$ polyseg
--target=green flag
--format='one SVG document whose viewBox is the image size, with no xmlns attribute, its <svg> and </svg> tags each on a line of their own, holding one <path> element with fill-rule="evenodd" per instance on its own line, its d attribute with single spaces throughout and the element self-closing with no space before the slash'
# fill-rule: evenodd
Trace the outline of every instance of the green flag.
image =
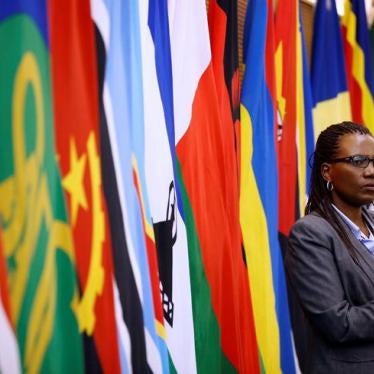
<svg viewBox="0 0 374 374">
<path fill-rule="evenodd" d="M 0 48 L 4 52 L 0 61 L 0 224 L 3 231 L 3 244 L 8 268 L 10 291 L 10 309 L 21 353 L 23 370 L 29 372 L 78 373 L 84 370 L 81 340 L 74 311 L 78 303 L 78 297 L 71 232 L 68 224 L 54 144 L 50 73 L 50 59 L 48 47 L 46 9 L 44 1 L 15 2 L 6 0 L 2 4 L 0 11 Z"/>
</svg>

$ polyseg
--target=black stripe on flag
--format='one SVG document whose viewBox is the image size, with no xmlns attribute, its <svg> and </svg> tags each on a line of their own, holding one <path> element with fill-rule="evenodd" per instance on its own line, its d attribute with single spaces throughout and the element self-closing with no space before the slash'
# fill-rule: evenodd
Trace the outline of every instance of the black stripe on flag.
<svg viewBox="0 0 374 374">
<path fill-rule="evenodd" d="M 143 312 L 134 275 L 129 256 L 124 226 L 123 216 L 121 208 L 111 148 L 103 100 L 103 88 L 106 58 L 104 42 L 98 29 L 95 24 L 95 26 L 98 66 L 99 94 L 101 154 L 103 187 L 108 209 L 111 235 L 115 277 L 119 293 L 123 314 L 123 318 L 129 332 L 131 344 L 131 364 L 133 372 L 138 373 L 146 373 L 151 372 L 146 359 L 146 350 L 144 330 Z"/>
</svg>

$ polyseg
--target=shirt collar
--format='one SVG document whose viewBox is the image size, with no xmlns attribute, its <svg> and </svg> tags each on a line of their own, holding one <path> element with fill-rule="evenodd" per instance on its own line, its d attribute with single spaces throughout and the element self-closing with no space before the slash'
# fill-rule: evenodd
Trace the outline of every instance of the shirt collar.
<svg viewBox="0 0 374 374">
<path fill-rule="evenodd" d="M 363 233 L 357 225 L 353 222 L 340 210 L 333 204 L 331 204 L 333 207 L 339 214 L 347 224 L 355 237 L 359 240 L 366 239 L 374 239 L 374 237 L 370 229 L 369 230 L 369 238 Z"/>
</svg>

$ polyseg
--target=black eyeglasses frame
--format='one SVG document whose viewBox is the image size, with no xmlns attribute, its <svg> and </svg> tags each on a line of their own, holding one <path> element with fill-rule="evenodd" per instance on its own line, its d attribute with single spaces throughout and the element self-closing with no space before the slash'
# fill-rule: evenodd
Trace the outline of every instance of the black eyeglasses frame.
<svg viewBox="0 0 374 374">
<path fill-rule="evenodd" d="M 353 155 L 351 156 L 345 157 L 332 159 L 327 162 L 332 163 L 337 163 L 341 162 L 346 163 L 358 168 L 364 169 L 368 167 L 371 161 L 374 168 L 374 157 L 372 158 L 369 157 L 364 155 Z M 355 164 L 355 162 L 358 162 L 362 164 L 361 165 Z"/>
</svg>

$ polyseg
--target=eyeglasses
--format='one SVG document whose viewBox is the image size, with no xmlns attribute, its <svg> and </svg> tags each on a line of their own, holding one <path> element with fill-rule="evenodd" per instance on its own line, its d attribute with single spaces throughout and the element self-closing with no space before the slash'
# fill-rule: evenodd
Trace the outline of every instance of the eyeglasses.
<svg viewBox="0 0 374 374">
<path fill-rule="evenodd" d="M 368 166 L 371 161 L 373 166 L 374 166 L 374 159 L 364 155 L 354 155 L 349 157 L 339 158 L 333 159 L 328 162 L 333 163 L 335 163 L 342 162 L 350 164 L 355 167 L 362 168 L 364 168 L 368 167 Z"/>
</svg>

